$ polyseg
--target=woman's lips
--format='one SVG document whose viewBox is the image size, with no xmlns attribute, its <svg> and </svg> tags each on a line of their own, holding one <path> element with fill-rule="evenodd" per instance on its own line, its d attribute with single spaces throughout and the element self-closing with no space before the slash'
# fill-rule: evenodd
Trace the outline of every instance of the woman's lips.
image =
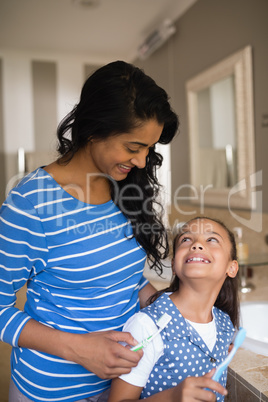
<svg viewBox="0 0 268 402">
<path fill-rule="evenodd" d="M 129 173 L 131 170 L 133 168 L 122 164 L 117 165 L 119 166 L 119 170 L 124 173 Z"/>
</svg>

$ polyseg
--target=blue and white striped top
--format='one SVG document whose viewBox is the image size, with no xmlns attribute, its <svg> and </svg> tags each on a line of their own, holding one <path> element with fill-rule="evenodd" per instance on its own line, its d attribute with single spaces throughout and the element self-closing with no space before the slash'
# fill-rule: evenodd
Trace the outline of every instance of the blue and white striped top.
<svg viewBox="0 0 268 402">
<path fill-rule="evenodd" d="M 20 390 L 30 399 L 37 401 L 76 401 L 99 393 L 108 388 L 110 381 L 101 379 L 81 366 L 54 356 L 18 347 L 18 338 L 23 327 L 30 318 L 57 329 L 75 333 L 85 333 L 94 331 L 121 330 L 127 319 L 139 310 L 138 292 L 148 281 L 142 276 L 146 254 L 132 235 L 132 228 L 129 222 L 119 209 L 112 201 L 99 205 L 92 205 L 81 202 L 69 194 L 43 169 L 39 168 L 22 180 L 16 188 L 11 191 L 0 212 L 0 339 L 13 345 L 11 360 L 12 378 Z M 16 300 L 16 293 L 27 281 L 27 301 L 23 312 L 14 307 Z"/>
</svg>

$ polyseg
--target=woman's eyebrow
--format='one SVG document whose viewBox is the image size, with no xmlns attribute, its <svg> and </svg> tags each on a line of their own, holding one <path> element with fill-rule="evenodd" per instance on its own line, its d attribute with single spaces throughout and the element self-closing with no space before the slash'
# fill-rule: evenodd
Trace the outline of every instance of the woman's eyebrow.
<svg viewBox="0 0 268 402">
<path fill-rule="evenodd" d="M 142 147 L 147 147 L 148 145 L 149 144 L 141 143 L 143 142 L 133 141 L 129 141 L 130 144 L 144 146 Z"/>
<path fill-rule="evenodd" d="M 129 144 L 138 145 L 144 147 L 149 147 L 149 146 L 149 144 L 144 143 L 137 141 L 130 141 L 128 142 Z M 151 148 L 152 147 L 156 145 L 157 143 L 157 142 L 153 144 L 150 146 Z"/>
</svg>

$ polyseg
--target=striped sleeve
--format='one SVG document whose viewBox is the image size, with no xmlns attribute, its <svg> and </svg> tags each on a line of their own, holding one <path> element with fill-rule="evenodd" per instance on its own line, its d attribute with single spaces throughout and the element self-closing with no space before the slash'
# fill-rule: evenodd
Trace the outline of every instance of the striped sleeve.
<svg viewBox="0 0 268 402">
<path fill-rule="evenodd" d="M 139 291 L 145 287 L 149 282 L 150 281 L 146 278 L 144 277 L 146 276 L 142 275 L 139 285 Z"/>
<path fill-rule="evenodd" d="M 30 279 L 45 268 L 48 254 L 46 239 L 41 222 L 32 204 L 18 192 L 14 191 L 9 196 L 2 206 L 0 212 L 0 339 L 14 346 L 18 346 L 18 339 L 21 331 L 26 323 L 31 317 L 14 307 L 16 300 L 16 292 Z"/>
</svg>

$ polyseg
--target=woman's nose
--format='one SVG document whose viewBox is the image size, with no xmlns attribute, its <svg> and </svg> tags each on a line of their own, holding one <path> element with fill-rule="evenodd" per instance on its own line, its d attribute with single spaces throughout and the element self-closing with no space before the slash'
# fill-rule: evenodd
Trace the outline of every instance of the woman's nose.
<svg viewBox="0 0 268 402">
<path fill-rule="evenodd" d="M 141 169 L 145 167 L 146 165 L 146 159 L 148 154 L 148 150 L 142 150 L 131 159 L 131 163 L 137 167 L 137 168 Z"/>
</svg>

